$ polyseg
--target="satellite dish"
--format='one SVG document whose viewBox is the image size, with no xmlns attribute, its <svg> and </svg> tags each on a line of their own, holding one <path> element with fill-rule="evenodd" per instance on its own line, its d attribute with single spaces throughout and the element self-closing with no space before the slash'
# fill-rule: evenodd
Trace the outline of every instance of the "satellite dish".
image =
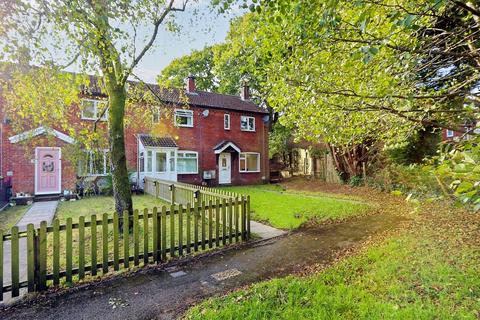
<svg viewBox="0 0 480 320">
<path fill-rule="evenodd" d="M 209 110 L 207 109 L 203 111 L 202 114 L 205 118 L 206 117 L 209 115 Z"/>
</svg>

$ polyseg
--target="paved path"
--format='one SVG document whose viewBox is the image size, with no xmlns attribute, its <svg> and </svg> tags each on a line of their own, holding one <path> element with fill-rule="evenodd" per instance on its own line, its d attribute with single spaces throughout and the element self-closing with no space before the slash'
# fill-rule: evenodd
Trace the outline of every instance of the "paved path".
<svg viewBox="0 0 480 320">
<path fill-rule="evenodd" d="M 46 202 L 35 202 L 32 206 L 17 223 L 16 226 L 18 226 L 20 231 L 26 231 L 27 225 L 33 223 L 37 229 L 42 221 L 46 221 L 49 226 L 53 220 L 58 203 L 58 201 L 50 201 Z M 19 256 L 20 278 L 20 282 L 27 281 L 27 247 L 26 238 L 24 237 L 19 239 L 19 246 L 20 252 Z M 11 245 L 10 241 L 4 241 L 4 269 L 3 273 L 4 285 L 11 285 Z M 4 296 L 4 301 L 7 303 L 12 302 L 11 294 L 7 292 Z M 26 289 L 24 288 L 20 290 L 20 297 L 14 299 L 17 300 L 20 298 L 26 293 Z"/>
<path fill-rule="evenodd" d="M 286 233 L 286 231 L 285 231 L 268 226 L 258 222 L 253 221 L 252 220 L 250 224 L 252 233 L 257 235 L 261 238 L 264 239 L 268 239 L 280 236 Z"/>
<path fill-rule="evenodd" d="M 243 249 L 226 251 L 212 256 L 206 256 L 187 261 L 182 265 L 170 268 L 154 269 L 136 274 L 130 277 L 108 281 L 77 290 L 71 290 L 62 295 L 28 303 L 0 312 L 0 318 L 7 319 L 77 319 L 175 319 L 188 307 L 198 301 L 214 295 L 223 294 L 235 288 L 274 277 L 283 276 L 315 263 L 329 264 L 334 258 L 336 251 L 349 248 L 374 234 L 397 226 L 401 219 L 390 215 L 364 216 L 352 221 L 293 232 L 285 236 L 251 244 Z"/>
</svg>

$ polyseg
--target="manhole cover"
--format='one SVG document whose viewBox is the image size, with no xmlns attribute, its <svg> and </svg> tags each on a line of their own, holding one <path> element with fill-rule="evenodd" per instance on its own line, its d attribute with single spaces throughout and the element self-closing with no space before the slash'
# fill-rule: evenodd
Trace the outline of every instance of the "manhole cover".
<svg viewBox="0 0 480 320">
<path fill-rule="evenodd" d="M 173 272 L 169 274 L 174 278 L 177 278 L 183 276 L 185 276 L 187 273 L 183 271 L 176 271 L 178 272 Z"/>
<path fill-rule="evenodd" d="M 222 281 L 239 275 L 243 273 L 242 272 L 235 268 L 231 269 L 229 269 L 218 273 L 212 274 L 211 277 L 218 281 Z"/>
</svg>

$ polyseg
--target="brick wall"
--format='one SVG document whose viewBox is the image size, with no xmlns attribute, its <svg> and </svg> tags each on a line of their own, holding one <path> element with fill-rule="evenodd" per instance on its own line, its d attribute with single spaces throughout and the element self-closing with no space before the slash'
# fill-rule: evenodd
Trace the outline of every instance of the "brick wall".
<svg viewBox="0 0 480 320">
<path fill-rule="evenodd" d="M 209 182 L 213 184 L 218 183 L 218 157 L 212 148 L 224 140 L 233 141 L 244 152 L 260 152 L 261 168 L 260 173 L 239 173 L 239 156 L 237 152 L 232 152 L 232 184 L 254 184 L 268 181 L 269 170 L 268 163 L 268 127 L 263 121 L 263 114 L 242 113 L 210 108 L 208 116 L 204 117 L 201 113 L 208 108 L 190 107 L 194 112 L 194 128 L 178 127 L 173 125 L 172 115 L 162 118 L 160 123 L 149 129 L 148 125 L 137 124 L 125 129 L 126 158 L 129 171 L 136 171 L 137 163 L 137 140 L 136 135 L 140 133 L 148 133 L 158 136 L 171 136 L 176 140 L 180 150 L 196 151 L 199 155 L 199 174 L 191 175 L 178 175 L 178 181 L 198 184 L 202 183 L 202 171 L 207 170 L 216 170 L 216 179 Z M 30 140 L 27 146 L 21 143 L 11 144 L 8 138 L 16 134 L 9 125 L 4 122 L 5 118 L 2 112 L 3 104 L 0 99 L 0 117 L 2 121 L 1 132 L 2 139 L 1 174 L 12 181 L 13 192 L 34 192 L 35 162 L 35 147 L 62 147 L 62 189 L 75 189 L 77 166 L 69 161 L 65 142 L 55 137 L 38 136 Z M 78 130 L 87 128 L 89 130 L 93 130 L 93 121 L 81 120 L 78 106 L 73 105 L 69 113 L 70 121 L 78 126 Z M 256 132 L 246 132 L 240 130 L 240 115 L 255 116 Z M 224 113 L 229 113 L 231 118 L 231 130 L 224 130 Z M 106 122 L 97 123 L 98 130 L 106 130 Z M 7 172 L 13 172 L 13 176 L 6 177 Z"/>
<path fill-rule="evenodd" d="M 214 152 L 214 147 L 225 140 L 234 142 L 243 152 L 256 152 L 260 153 L 260 160 L 261 164 L 259 173 L 239 173 L 239 156 L 237 152 L 232 153 L 232 184 L 256 184 L 268 181 L 269 177 L 268 144 L 268 127 L 263 121 L 264 114 L 257 114 L 227 111 L 227 110 L 209 108 L 191 107 L 194 113 L 193 128 L 187 127 L 177 127 L 173 125 L 172 116 L 162 117 L 161 122 L 153 128 L 152 134 L 158 136 L 171 136 L 176 140 L 180 150 L 198 151 L 199 155 L 199 174 L 193 175 L 188 175 L 178 174 L 178 181 L 198 184 L 202 182 L 202 171 L 207 170 L 216 170 L 216 179 L 210 183 L 218 184 L 218 156 Z M 255 132 L 240 131 L 240 118 L 242 115 L 255 116 Z M 224 113 L 230 114 L 230 130 L 224 130 Z M 202 113 L 206 109 L 210 110 L 208 116 L 204 117 Z"/>
</svg>

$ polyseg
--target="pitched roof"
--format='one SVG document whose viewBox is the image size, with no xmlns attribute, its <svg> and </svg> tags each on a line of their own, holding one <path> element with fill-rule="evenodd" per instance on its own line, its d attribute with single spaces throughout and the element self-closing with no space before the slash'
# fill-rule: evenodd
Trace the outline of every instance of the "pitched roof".
<svg viewBox="0 0 480 320">
<path fill-rule="evenodd" d="M 196 91 L 192 93 L 185 92 L 184 90 L 178 89 L 169 89 L 161 88 L 158 86 L 150 86 L 154 90 L 159 98 L 168 103 L 187 103 L 195 106 L 215 108 L 236 111 L 240 111 L 264 114 L 268 114 L 268 111 L 258 106 L 250 100 L 242 100 L 240 96 L 229 95 L 203 91 Z"/>
<path fill-rule="evenodd" d="M 155 137 L 150 135 L 144 134 L 140 134 L 139 138 L 144 147 L 156 147 L 173 148 L 178 147 L 178 146 L 173 138 L 169 137 Z"/>
<path fill-rule="evenodd" d="M 241 151 L 241 150 L 234 142 L 225 140 L 217 144 L 213 149 L 215 150 L 215 154 L 219 154 L 221 153 L 230 147 L 231 148 L 240 153 Z"/>
</svg>

